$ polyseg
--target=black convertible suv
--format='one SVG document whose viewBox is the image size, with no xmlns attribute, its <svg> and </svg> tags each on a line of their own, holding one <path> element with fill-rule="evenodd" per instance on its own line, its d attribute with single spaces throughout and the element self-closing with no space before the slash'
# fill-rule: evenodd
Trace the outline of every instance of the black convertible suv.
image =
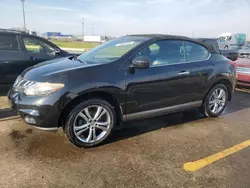
<svg viewBox="0 0 250 188">
<path fill-rule="evenodd" d="M 198 108 L 207 116 L 216 117 L 222 113 L 227 103 L 231 99 L 236 80 L 235 67 L 231 60 L 219 54 L 209 45 L 197 40 L 179 36 L 159 35 L 129 35 L 112 40 L 97 47 L 77 57 L 68 57 L 51 60 L 34 66 L 27 69 L 18 77 L 8 95 L 12 107 L 18 112 L 25 122 L 43 130 L 54 130 L 61 126 L 70 142 L 79 147 L 90 147 L 100 144 L 110 136 L 114 127 L 123 121 L 142 119 L 185 110 L 192 108 Z"/>
</svg>

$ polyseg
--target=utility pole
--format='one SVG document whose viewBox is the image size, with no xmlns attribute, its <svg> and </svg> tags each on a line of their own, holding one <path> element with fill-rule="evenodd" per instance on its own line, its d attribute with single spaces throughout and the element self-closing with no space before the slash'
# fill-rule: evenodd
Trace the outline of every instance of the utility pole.
<svg viewBox="0 0 250 188">
<path fill-rule="evenodd" d="M 84 17 L 82 20 L 82 41 L 84 41 Z"/>
<path fill-rule="evenodd" d="M 195 29 L 194 27 L 192 37 L 194 38 L 195 33 Z"/>
<path fill-rule="evenodd" d="M 26 33 L 26 24 L 25 15 L 24 4 L 25 0 L 21 0 L 22 4 L 23 12 L 23 16 L 24 26 L 24 30 Z"/>
<path fill-rule="evenodd" d="M 94 29 L 95 25 L 93 23 L 92 28 L 92 36 L 94 36 Z"/>
</svg>

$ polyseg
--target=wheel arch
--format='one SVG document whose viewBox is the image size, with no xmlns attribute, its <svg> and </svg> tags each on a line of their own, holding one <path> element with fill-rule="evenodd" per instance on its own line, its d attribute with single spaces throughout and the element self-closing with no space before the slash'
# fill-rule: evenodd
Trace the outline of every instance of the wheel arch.
<svg viewBox="0 0 250 188">
<path fill-rule="evenodd" d="M 221 84 L 225 85 L 228 91 L 228 101 L 231 101 L 232 97 L 233 85 L 229 80 L 225 78 L 220 78 L 222 79 L 217 80 L 211 85 L 207 91 L 205 96 L 203 100 L 203 103 L 211 89 L 216 85 Z"/>
<path fill-rule="evenodd" d="M 77 96 L 74 98 L 69 102 L 66 105 L 63 109 L 60 115 L 58 123 L 59 127 L 63 127 L 65 123 L 67 117 L 71 110 L 78 104 L 85 100 L 92 99 L 97 98 L 95 99 L 100 99 L 104 100 L 108 102 L 114 107 L 116 114 L 117 123 L 119 123 L 122 119 L 123 112 L 119 102 L 116 97 L 112 94 L 108 92 L 104 91 L 89 91 Z"/>
</svg>

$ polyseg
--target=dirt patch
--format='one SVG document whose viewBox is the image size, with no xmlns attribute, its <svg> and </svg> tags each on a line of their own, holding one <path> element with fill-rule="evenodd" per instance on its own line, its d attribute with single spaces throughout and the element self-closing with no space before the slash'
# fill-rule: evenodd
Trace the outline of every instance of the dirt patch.
<svg viewBox="0 0 250 188">
<path fill-rule="evenodd" d="M 20 141 L 22 141 L 22 139 L 26 137 L 24 134 L 19 131 L 13 129 L 11 133 L 9 135 L 12 139 L 16 145 L 17 146 L 19 146 Z"/>
<path fill-rule="evenodd" d="M 5 96 L 0 96 L 0 109 L 4 109 L 9 108 L 8 101 L 7 97 Z"/>
<path fill-rule="evenodd" d="M 26 129 L 26 131 L 25 132 L 30 134 L 33 133 L 33 129 Z"/>
<path fill-rule="evenodd" d="M 21 141 L 17 148 L 22 155 L 26 157 L 36 158 L 37 160 L 41 160 L 46 159 L 50 161 L 51 160 L 57 160 L 57 159 L 61 160 L 65 159 L 66 160 L 72 159 L 75 160 L 80 156 L 84 155 L 84 151 L 80 149 L 72 146 L 67 140 L 64 135 L 62 136 L 57 132 L 58 133 L 39 131 L 41 130 L 27 129 L 22 132 L 22 135 L 26 136 L 25 140 L 22 140 L 22 144 Z"/>
<path fill-rule="evenodd" d="M 19 131 L 13 129 L 11 133 L 9 134 L 12 138 L 14 140 L 18 140 L 23 138 L 26 137 L 26 136 Z"/>
</svg>

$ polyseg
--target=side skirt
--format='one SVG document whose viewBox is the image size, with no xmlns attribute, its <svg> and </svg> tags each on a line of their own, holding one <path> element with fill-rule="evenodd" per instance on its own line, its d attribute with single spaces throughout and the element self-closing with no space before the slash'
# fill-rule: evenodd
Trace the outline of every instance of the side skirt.
<svg viewBox="0 0 250 188">
<path fill-rule="evenodd" d="M 179 111 L 183 111 L 194 108 L 199 107 L 202 105 L 202 101 L 194 101 L 196 102 L 192 102 L 178 105 L 172 106 L 156 109 L 139 112 L 128 114 L 122 116 L 123 121 L 137 120 L 140 119 L 149 118 L 159 116 L 166 114 L 174 113 Z"/>
</svg>

